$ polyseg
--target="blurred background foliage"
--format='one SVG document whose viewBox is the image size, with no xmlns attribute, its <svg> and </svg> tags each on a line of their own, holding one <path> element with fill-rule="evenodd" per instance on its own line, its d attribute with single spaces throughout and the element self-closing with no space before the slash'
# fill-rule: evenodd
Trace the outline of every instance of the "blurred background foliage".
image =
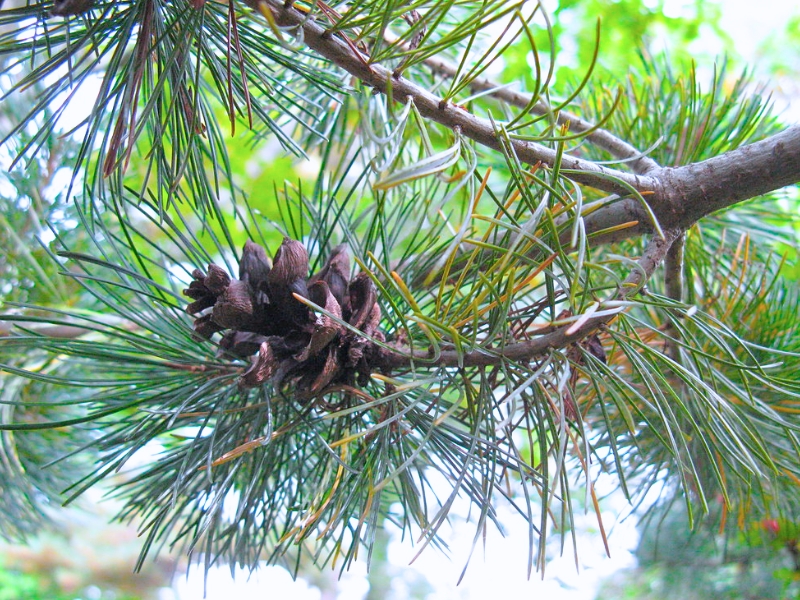
<svg viewBox="0 0 800 600">
<path fill-rule="evenodd" d="M 137 574 L 131 568 L 140 550 L 140 541 L 134 528 L 109 523 L 113 516 L 106 503 L 92 506 L 92 511 L 77 509 L 70 510 L 66 519 L 64 515 L 55 515 L 56 531 L 40 534 L 24 546 L 4 544 L 0 547 L 0 598 L 6 600 L 158 600 L 166 597 L 163 590 L 169 589 L 176 577 L 185 570 L 185 565 L 180 565 L 168 556 L 164 555 L 149 563 Z"/>
<path fill-rule="evenodd" d="M 800 59 L 800 12 L 775 26 L 775 32 L 763 41 L 752 64 L 737 55 L 737 40 L 723 25 L 725 2 L 649 0 L 564 0 L 549 7 L 559 61 L 553 91 L 565 93 L 584 77 L 595 51 L 598 18 L 600 22 L 599 54 L 593 86 L 620 81 L 628 94 L 641 89 L 645 80 L 655 101 L 679 110 L 688 99 L 674 97 L 670 79 L 646 72 L 641 56 L 658 57 L 684 77 L 690 61 L 698 65 L 698 80 L 707 81 L 714 58 L 721 96 L 731 92 L 744 68 L 749 68 L 752 81 L 765 82 L 765 95 L 779 82 L 778 94 L 797 90 Z M 706 598 L 715 595 L 733 598 L 797 597 L 796 527 L 789 514 L 751 524 L 750 531 L 715 537 L 707 532 L 688 533 L 685 503 L 677 502 L 651 510 L 642 528 L 638 571 L 618 576 L 600 592 L 603 598 Z M 0 302 L 47 305 L 59 310 L 91 305 L 75 279 L 60 276 L 61 262 L 49 258 L 62 241 L 78 253 L 92 246 L 74 203 L 81 202 L 80 186 L 67 187 L 81 146 L 76 137 L 57 130 L 43 141 L 44 151 L 0 173 Z M 17 515 L 0 515 L 4 534 L 28 536 L 27 545 L 1 549 L 0 600 L 65 600 L 92 585 L 117 600 L 149 599 L 157 588 L 167 584 L 178 564 L 168 561 L 142 575 L 129 574 L 138 547 L 129 530 L 110 529 L 85 515 L 98 509 L 87 501 L 71 510 L 84 511 L 68 524 L 57 519 L 58 537 L 36 538 Z M 287 206 L 274 202 L 284 187 L 312 189 L 318 182 L 318 165 L 324 158 L 310 145 L 307 159 L 300 159 L 273 143 L 254 150 L 254 135 L 239 126 L 234 135 L 225 135 L 233 190 L 222 201 L 235 206 L 246 194 L 251 208 L 269 220 L 285 223 Z M 3 460 L 17 463 L 18 480 L 5 482 L 2 494 L 21 494 L 20 506 L 36 508 L 45 520 L 40 494 L 53 498 L 70 483 L 43 472 L 40 448 L 57 448 L 64 456 L 91 440 L 93 431 L 76 429 L 69 433 L 47 430 L 3 440 Z M 740 230 L 762 219 L 782 220 L 782 215 L 800 212 L 800 196 L 795 188 L 734 216 L 719 215 L 691 234 L 686 252 L 706 252 L 709 238 L 716 239 L 715 252 L 727 252 L 741 243 Z M 509 47 L 493 68 L 502 82 L 525 80 L 533 84 L 531 53 L 522 45 Z M 0 101 L 0 139 L 26 113 L 37 91 L 35 87 Z M 32 126 L 7 139 L 0 149 L 0 162 L 6 166 L 39 132 Z M 384 547 L 379 544 L 373 556 L 374 597 L 391 576 Z M 775 256 L 788 255 L 783 277 L 800 278 L 797 256 L 791 246 L 774 241 Z M 608 97 L 599 92 L 585 95 L 599 104 L 583 106 L 589 116 L 605 115 Z M 795 316 L 775 312 L 775 329 L 761 333 L 766 337 L 787 329 Z M 90 468 L 84 455 L 69 469 L 74 475 Z M 704 145 L 707 155 L 725 149 L 725 141 Z M 762 134 L 780 127 L 780 117 L 763 123 Z M 612 116 L 612 125 L 632 121 L 621 112 Z M 151 232 L 155 245 L 167 242 L 155 227 Z M 234 226 L 237 247 L 249 236 Z M 540 49 L 546 56 L 550 51 L 539 30 Z M 800 350 L 800 339 L 785 340 L 789 347 Z M 116 546 L 121 559 L 101 549 Z M 682 163 L 706 157 L 688 153 Z M 226 111 L 217 106 L 215 113 L 224 123 Z M 37 398 L 35 382 L 24 393 Z M 276 245 L 280 239 L 278 231 L 266 242 Z M 133 170 L 127 174 L 133 180 L 142 175 Z M 647 114 L 638 125 L 647 130 Z M 724 272 L 720 278 L 726 282 L 733 274 Z M 220 233 L 211 222 L 211 235 Z M 5 11 L 16 4 L 6 0 Z M 721 314 L 731 308 L 720 304 Z M 101 538 L 114 540 L 102 546 Z M 736 325 L 747 327 L 746 319 Z"/>
<path fill-rule="evenodd" d="M 691 600 L 717 597 L 736 600 L 800 598 L 800 554 L 797 523 L 773 518 L 751 523 L 746 531 L 732 526 L 728 533 L 689 529 L 686 511 L 679 503 L 659 505 L 640 524 L 641 537 L 636 554 L 638 568 L 619 571 L 603 583 L 597 595 L 598 600 L 633 598 L 645 600 L 665 600 L 678 597 Z"/>
</svg>

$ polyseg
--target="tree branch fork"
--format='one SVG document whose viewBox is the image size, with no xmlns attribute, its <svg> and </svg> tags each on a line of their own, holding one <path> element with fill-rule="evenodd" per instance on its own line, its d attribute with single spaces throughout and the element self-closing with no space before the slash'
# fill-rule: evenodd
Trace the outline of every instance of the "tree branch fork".
<svg viewBox="0 0 800 600">
<path fill-rule="evenodd" d="M 619 235 L 632 236 L 655 231 L 651 218 L 638 200 L 629 198 L 631 188 L 642 194 L 662 229 L 687 229 L 704 216 L 747 199 L 800 182 L 800 126 L 794 126 L 776 135 L 702 162 L 675 168 L 661 167 L 646 157 L 636 165 L 638 173 L 613 169 L 570 155 L 560 156 L 561 169 L 569 170 L 571 180 L 620 197 L 585 219 L 587 234 L 632 221 L 638 221 L 639 225 Z M 268 11 L 272 22 L 297 34 L 305 45 L 365 84 L 396 101 L 405 103 L 410 97 L 422 116 L 452 129 L 458 128 L 464 136 L 488 148 L 502 152 L 502 140 L 494 124 L 444 100 L 380 64 L 370 63 L 367 57 L 337 34 L 332 34 L 305 13 L 279 0 L 246 0 L 250 7 L 263 14 Z M 522 163 L 552 165 L 560 158 L 555 149 L 530 141 L 511 139 L 512 148 Z M 628 160 L 637 156 L 635 149 L 607 131 L 600 129 L 586 138 Z M 524 106 L 528 99 L 517 92 L 499 90 L 495 95 L 501 100 L 516 106 Z M 562 114 L 558 122 L 575 121 L 577 130 L 585 131 L 592 126 L 574 115 Z M 428 61 L 445 74 L 453 74 L 452 67 L 441 61 Z M 474 84 L 479 90 L 490 90 L 492 84 L 486 80 L 479 80 Z M 533 112 L 546 111 L 546 106 L 540 105 Z"/>
<path fill-rule="evenodd" d="M 675 168 L 661 167 L 609 132 L 598 128 L 587 135 L 587 140 L 630 162 L 634 173 L 609 168 L 581 158 L 565 155 L 560 156 L 561 169 L 571 170 L 570 179 L 611 194 L 609 203 L 584 218 L 585 231 L 590 234 L 634 221 L 636 225 L 592 238 L 598 244 L 655 232 L 652 218 L 637 199 L 629 198 L 630 187 L 642 194 L 665 236 L 654 235 L 644 253 L 616 296 L 608 301 L 609 306 L 624 300 L 640 289 L 668 255 L 670 248 L 698 220 L 714 211 L 800 181 L 800 126 L 793 126 L 778 134 L 705 161 Z M 381 65 L 372 63 L 352 45 L 323 28 L 305 13 L 279 0 L 245 0 L 250 7 L 278 26 L 295 31 L 304 44 L 354 77 L 395 101 L 404 102 L 411 98 L 422 116 L 452 129 L 488 148 L 501 151 L 501 138 L 494 124 L 442 99 Z M 416 363 L 434 366 L 489 366 L 508 360 L 525 361 L 580 341 L 610 322 L 622 309 L 599 310 L 595 307 L 596 312 L 578 317 L 575 321 L 528 340 L 506 345 L 493 350 L 477 349 L 462 353 L 446 348 L 434 357 L 430 352 L 402 347 L 381 349 L 377 368 L 395 370 Z M 552 166 L 558 158 L 555 149 L 529 141 L 510 139 L 513 149 L 522 162 Z M 530 98 L 505 88 L 493 93 L 499 100 L 518 107 L 528 106 Z M 590 130 L 593 125 L 563 111 L 558 117 L 560 123 L 568 121 L 580 131 Z M 454 75 L 453 67 L 437 59 L 429 59 L 430 66 L 447 75 Z M 478 89 L 486 92 L 497 86 L 481 78 L 472 84 Z M 546 112 L 549 108 L 539 103 L 532 112 Z M 73 336 L 77 333 L 71 330 L 66 335 Z"/>
<path fill-rule="evenodd" d="M 667 257 L 674 242 L 682 239 L 683 233 L 704 216 L 742 201 L 800 182 L 800 126 L 793 126 L 778 134 L 702 162 L 674 168 L 662 167 L 610 132 L 600 129 L 589 132 L 586 139 L 630 163 L 633 172 L 617 170 L 566 154 L 560 156 L 550 147 L 530 141 L 510 139 L 511 147 L 521 162 L 551 166 L 559 159 L 562 170 L 570 170 L 570 179 L 610 194 L 608 205 L 584 217 L 585 233 L 590 234 L 610 229 L 614 232 L 594 236 L 593 243 L 600 244 L 658 231 L 651 216 L 638 199 L 630 197 L 632 187 L 645 199 L 664 236 L 655 234 L 615 299 L 623 300 L 639 289 Z M 309 15 L 280 0 L 245 0 L 250 7 L 266 16 L 269 21 L 296 34 L 306 46 L 378 92 L 397 102 L 412 100 L 422 116 L 454 130 L 483 146 L 500 151 L 504 142 L 495 124 L 441 98 L 361 54 L 355 45 L 325 29 Z M 504 360 L 527 360 L 579 341 L 610 322 L 616 313 L 612 310 L 580 318 L 575 322 L 530 340 L 507 345 L 493 352 L 482 349 L 459 354 L 456 350 L 444 350 L 435 357 L 429 352 L 398 348 L 394 351 L 383 348 L 379 368 L 390 370 L 408 366 L 412 363 L 443 366 L 476 366 L 497 364 Z M 499 88 L 486 79 L 473 81 L 473 89 L 491 93 L 499 100 L 517 107 L 527 107 L 530 99 L 523 94 Z M 588 131 L 593 126 L 574 115 L 563 113 L 557 116 L 559 123 L 570 122 L 577 131 Z M 446 76 L 455 76 L 454 67 L 436 59 L 427 59 L 427 64 Z M 531 110 L 540 114 L 549 108 L 540 103 Z M 632 222 L 635 226 L 614 230 L 615 226 Z"/>
</svg>

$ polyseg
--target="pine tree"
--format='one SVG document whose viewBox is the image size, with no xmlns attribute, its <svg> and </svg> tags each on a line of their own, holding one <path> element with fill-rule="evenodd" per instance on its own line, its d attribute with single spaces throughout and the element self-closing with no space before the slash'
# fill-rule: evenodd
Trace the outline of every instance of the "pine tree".
<svg viewBox="0 0 800 600">
<path fill-rule="evenodd" d="M 56 0 L 54 5 L 32 2 L 0 11 L 0 49 L 11 133 L 3 141 L 18 167 L 15 185 L 37 201 L 5 200 L 4 235 L 3 402 L 0 529 L 7 538 L 35 531 L 53 502 L 69 502 L 100 481 L 110 485 L 123 506 L 119 518 L 137 520 L 144 535 L 142 558 L 163 543 L 214 561 L 256 565 L 260 560 L 349 565 L 389 518 L 424 546 L 442 543 L 438 532 L 458 496 L 473 503 L 477 540 L 501 501 L 514 505 L 531 532 L 529 568 L 541 568 L 550 525 L 570 531 L 576 490 L 582 490 L 602 521 L 593 482 L 600 473 L 612 473 L 634 505 L 652 488 L 684 498 L 692 527 L 712 513 L 723 528 L 754 520 L 748 514 L 795 516 L 800 502 L 798 296 L 794 269 L 796 217 L 784 209 L 800 176 L 800 126 L 784 128 L 744 77 L 733 82 L 721 68 L 709 88 L 660 60 L 648 60 L 621 84 L 596 71 L 600 46 L 573 85 L 556 76 L 556 31 L 540 4 L 497 0 L 358 0 L 352 3 L 189 0 Z M 314 181 L 240 189 L 245 163 L 273 143 L 319 168 Z M 531 68 L 523 80 L 502 84 L 487 76 L 508 54 L 522 50 Z M 67 136 L 57 134 L 68 105 L 96 88 L 91 113 Z M 72 165 L 69 188 L 56 203 L 42 199 L 61 162 Z M 19 234 L 32 222 L 50 225 L 33 247 Z"/>
</svg>

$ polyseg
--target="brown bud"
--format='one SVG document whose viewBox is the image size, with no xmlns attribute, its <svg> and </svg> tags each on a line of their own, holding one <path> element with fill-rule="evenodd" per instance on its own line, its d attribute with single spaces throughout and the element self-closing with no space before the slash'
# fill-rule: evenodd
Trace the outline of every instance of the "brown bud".
<svg viewBox="0 0 800 600">
<path fill-rule="evenodd" d="M 186 308 L 187 313 L 194 314 L 199 312 L 214 305 L 217 296 L 209 290 L 205 284 L 206 274 L 196 268 L 192 273 L 193 281 L 190 282 L 189 287 L 183 290 L 184 295 L 196 301 L 191 303 Z"/>
<path fill-rule="evenodd" d="M 324 363 L 321 357 L 317 357 L 314 369 L 306 371 L 297 383 L 298 389 L 307 391 L 306 396 L 313 396 L 324 390 L 328 385 L 332 381 L 341 373 L 341 369 L 338 363 L 336 349 L 333 347 L 329 347 L 324 354 Z"/>
<path fill-rule="evenodd" d="M 319 280 L 325 281 L 334 297 L 342 308 L 344 313 L 349 313 L 349 306 L 348 287 L 350 268 L 350 259 L 346 245 L 342 244 L 335 247 L 332 251 L 328 259 L 321 269 L 309 279 L 309 285 Z"/>
<path fill-rule="evenodd" d="M 214 264 L 209 264 L 208 269 L 208 274 L 204 280 L 204 284 L 210 291 L 216 295 L 219 295 L 223 293 L 230 283 L 231 279 L 224 269 Z"/>
<path fill-rule="evenodd" d="M 249 285 L 254 296 L 259 296 L 261 293 L 266 294 L 268 285 L 268 276 L 271 269 L 269 260 L 263 247 L 251 241 L 247 241 L 244 246 L 240 263 L 239 264 L 239 279 L 245 282 Z M 262 298 L 257 297 L 256 300 L 262 302 L 268 302 L 268 297 Z"/>
<path fill-rule="evenodd" d="M 221 327 L 213 320 L 211 315 L 207 315 L 195 319 L 194 326 L 195 332 L 203 338 L 210 339 L 213 334 L 224 329 L 225 328 Z"/>
<path fill-rule="evenodd" d="M 325 314 L 320 314 L 317 318 L 311 338 L 308 345 L 300 354 L 295 357 L 298 361 L 302 361 L 318 354 L 335 339 L 338 334 L 343 331 L 343 327 L 333 318 Z M 334 317 L 341 318 L 341 310 L 339 304 L 324 281 L 316 281 L 308 287 L 309 298 L 316 304 L 324 309 Z"/>
<path fill-rule="evenodd" d="M 303 244 L 285 237 L 283 242 L 276 254 L 273 263 L 273 267 L 268 274 L 268 279 L 270 291 L 275 290 L 281 293 L 292 284 L 299 279 L 305 280 L 308 274 L 308 254 Z"/>
<path fill-rule="evenodd" d="M 378 332 L 381 318 L 381 310 L 376 298 L 376 300 L 373 302 L 372 307 L 362 328 L 362 331 L 369 336 L 374 336 Z"/>
<path fill-rule="evenodd" d="M 258 351 L 261 344 L 267 340 L 265 336 L 250 332 L 237 331 L 233 330 L 225 334 L 220 341 L 218 356 L 225 354 L 229 354 L 241 358 L 247 357 L 252 355 Z"/>
<path fill-rule="evenodd" d="M 607 356 L 601 341 L 596 333 L 589 336 L 582 341 L 581 342 L 581 346 L 590 354 L 596 358 L 601 362 L 605 364 L 607 363 Z"/>
<path fill-rule="evenodd" d="M 204 310 L 214 305 L 216 300 L 215 295 L 207 294 L 186 306 L 186 312 L 189 314 L 195 314 Z M 191 290 L 184 290 L 184 295 L 190 295 L 186 293 Z"/>
<path fill-rule="evenodd" d="M 188 288 L 183 290 L 183 294 L 193 299 L 198 299 L 212 294 L 210 292 L 202 281 L 206 277 L 203 273 L 199 280 L 195 280 L 190 283 Z"/>
<path fill-rule="evenodd" d="M 377 301 L 377 294 L 374 285 L 369 277 L 366 273 L 359 273 L 349 287 L 349 296 L 351 305 L 352 313 L 349 319 L 349 323 L 358 329 L 362 329 L 372 313 Z"/>
</svg>

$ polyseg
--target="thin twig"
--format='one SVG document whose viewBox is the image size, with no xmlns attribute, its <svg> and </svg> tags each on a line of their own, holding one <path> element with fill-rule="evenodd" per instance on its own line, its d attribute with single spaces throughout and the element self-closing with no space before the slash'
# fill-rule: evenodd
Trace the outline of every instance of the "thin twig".
<svg viewBox="0 0 800 600">
<path fill-rule="evenodd" d="M 684 264 L 684 252 L 686 235 L 684 231 L 675 241 L 670 248 L 665 260 L 665 287 L 667 297 L 678 302 L 683 302 Z M 673 360 L 678 362 L 680 355 L 680 346 L 673 341 L 680 335 L 670 320 L 665 329 L 666 336 L 665 341 L 667 355 Z M 679 312 L 673 311 L 672 318 L 679 318 Z"/>
<path fill-rule="evenodd" d="M 607 151 L 615 158 L 625 162 L 634 173 L 644 175 L 650 174 L 661 167 L 657 162 L 632 145 L 604 129 L 597 128 L 595 124 L 567 111 L 560 110 L 555 116 L 557 125 L 569 124 L 569 130 L 573 133 L 581 133 L 592 131 L 584 138 L 589 142 Z M 520 109 L 524 109 L 530 106 L 532 99 L 531 95 L 511 89 L 487 78 L 479 77 L 470 82 L 469 87 L 475 92 L 484 92 L 488 96 Z M 457 67 L 450 62 L 433 55 L 422 62 L 435 72 L 453 79 L 457 74 Z M 539 101 L 530 108 L 530 113 L 537 115 L 545 115 L 552 113 L 552 108 L 545 101 Z"/>
<path fill-rule="evenodd" d="M 417 351 L 412 352 L 407 348 L 397 348 L 394 352 L 384 351 L 378 366 L 383 369 L 392 370 L 408 368 L 413 362 L 430 366 L 494 366 L 510 361 L 524 362 L 555 349 L 563 348 L 581 340 L 611 321 L 617 314 L 605 314 L 588 317 L 577 329 L 573 323 L 559 327 L 556 331 L 530 340 L 511 344 L 494 349 L 476 349 L 462 354 L 454 350 L 442 350 L 435 359 L 431 352 Z M 617 300 L 623 300 L 642 289 L 655 270 L 664 260 L 672 244 L 683 233 L 679 230 L 665 230 L 663 238 L 654 235 L 638 262 L 637 266 L 627 277 L 615 298 Z"/>
<path fill-rule="evenodd" d="M 684 232 L 675 241 L 670 248 L 665 260 L 665 279 L 666 295 L 670 298 L 678 302 L 682 302 L 683 298 L 683 271 L 685 240 L 686 236 Z"/>
</svg>

